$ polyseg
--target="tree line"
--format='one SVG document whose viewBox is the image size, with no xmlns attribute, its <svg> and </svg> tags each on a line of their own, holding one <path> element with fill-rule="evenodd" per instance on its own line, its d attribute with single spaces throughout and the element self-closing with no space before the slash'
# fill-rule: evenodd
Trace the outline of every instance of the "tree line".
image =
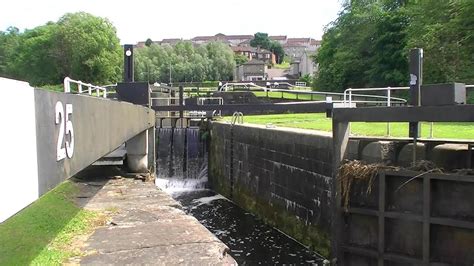
<svg viewBox="0 0 474 266">
<path fill-rule="evenodd" d="M 319 70 L 314 79 L 314 84 L 318 89 L 328 91 L 342 91 L 347 88 L 352 87 L 408 86 L 408 58 L 409 50 L 413 48 L 424 48 L 424 83 L 462 82 L 474 84 L 474 15 L 474 1 L 470 0 L 360 0 L 347 0 L 337 19 L 326 28 L 321 47 L 314 59 L 319 66 Z"/>
<path fill-rule="evenodd" d="M 60 84 L 66 76 L 79 80 L 100 84 L 115 82 L 121 78 L 122 50 L 117 36 L 115 27 L 106 19 L 94 16 L 83 12 L 66 14 L 56 22 L 50 22 L 41 26 L 21 32 L 15 27 L 10 27 L 5 31 L 0 31 L 0 76 L 28 81 L 35 86 L 50 84 Z"/>
<path fill-rule="evenodd" d="M 213 42 L 203 45 L 195 46 L 189 41 L 181 41 L 172 46 L 167 44 L 163 45 L 151 44 L 135 50 L 135 70 L 134 75 L 136 81 L 161 82 L 182 82 L 226 80 L 232 80 L 234 69 L 236 65 L 233 51 L 226 44 L 219 42 Z"/>
<path fill-rule="evenodd" d="M 0 31 L 0 76 L 26 81 L 35 86 L 42 86 L 52 84 L 61 84 L 64 78 L 68 76 L 73 79 L 96 84 L 109 84 L 122 80 L 123 53 L 115 27 L 106 19 L 83 12 L 65 14 L 56 22 L 50 22 L 32 29 L 27 29 L 22 32 L 17 28 L 12 26 L 5 31 Z M 165 82 L 173 82 L 216 80 L 231 80 L 236 60 L 245 62 L 245 58 L 234 58 L 234 53 L 226 44 L 216 42 L 196 47 L 189 42 L 180 42 L 173 46 L 166 45 L 162 46 L 150 44 L 143 48 L 136 49 L 135 58 L 135 77 L 136 81 Z"/>
</svg>

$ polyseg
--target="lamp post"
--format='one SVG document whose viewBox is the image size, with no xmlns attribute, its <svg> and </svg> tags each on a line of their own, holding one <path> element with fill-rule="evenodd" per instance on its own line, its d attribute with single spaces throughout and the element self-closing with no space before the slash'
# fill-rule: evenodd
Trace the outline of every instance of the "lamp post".
<svg viewBox="0 0 474 266">
<path fill-rule="evenodd" d="M 172 85 L 172 75 L 171 60 L 169 63 L 169 81 L 171 87 Z"/>
</svg>

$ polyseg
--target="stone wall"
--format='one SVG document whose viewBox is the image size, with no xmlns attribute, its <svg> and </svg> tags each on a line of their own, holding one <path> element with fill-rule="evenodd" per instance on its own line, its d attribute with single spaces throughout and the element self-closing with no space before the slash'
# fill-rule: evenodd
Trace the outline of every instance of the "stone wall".
<svg viewBox="0 0 474 266">
<path fill-rule="evenodd" d="M 218 192 L 232 198 L 236 203 L 258 215 L 271 224 L 305 244 L 310 246 L 324 255 L 329 255 L 329 238 L 331 218 L 330 193 L 332 171 L 331 160 L 332 139 L 330 133 L 292 129 L 268 129 L 263 126 L 251 125 L 235 125 L 232 129 L 229 124 L 213 122 L 211 132 L 211 145 L 209 165 L 209 177 L 211 185 Z"/>
<path fill-rule="evenodd" d="M 261 217 L 274 226 L 303 243 L 310 246 L 324 255 L 329 256 L 332 208 L 331 204 L 332 186 L 332 137 L 330 132 L 283 128 L 269 128 L 259 125 L 231 125 L 227 123 L 213 122 L 211 128 L 211 136 L 209 166 L 209 182 L 213 189 L 222 194 L 233 199 L 235 203 Z M 346 159 L 357 159 L 370 163 L 385 163 L 390 165 L 407 166 L 411 164 L 414 146 L 408 140 L 368 139 L 353 139 L 349 141 Z M 446 144 L 442 141 L 419 142 L 416 148 L 417 160 L 430 160 L 446 170 L 474 165 L 472 158 L 469 164 L 467 144 Z"/>
</svg>

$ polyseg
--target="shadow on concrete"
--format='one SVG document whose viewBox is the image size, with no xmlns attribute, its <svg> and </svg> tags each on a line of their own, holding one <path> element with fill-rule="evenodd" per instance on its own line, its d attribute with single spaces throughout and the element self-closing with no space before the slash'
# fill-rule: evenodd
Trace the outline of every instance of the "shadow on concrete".
<svg viewBox="0 0 474 266">
<path fill-rule="evenodd" d="M 44 249 L 48 248 L 48 244 L 52 241 L 102 187 L 107 183 L 110 178 L 124 174 L 120 168 L 107 166 L 90 166 L 70 179 L 74 188 L 67 186 L 58 187 L 42 196 L 41 198 L 0 224 L 0 265 L 19 265 L 30 264 Z M 69 204 L 64 204 L 64 200 L 70 200 L 74 202 L 77 207 L 72 206 Z M 48 262 L 46 261 L 40 261 L 39 264 Z M 61 205 L 66 208 L 55 207 Z"/>
</svg>

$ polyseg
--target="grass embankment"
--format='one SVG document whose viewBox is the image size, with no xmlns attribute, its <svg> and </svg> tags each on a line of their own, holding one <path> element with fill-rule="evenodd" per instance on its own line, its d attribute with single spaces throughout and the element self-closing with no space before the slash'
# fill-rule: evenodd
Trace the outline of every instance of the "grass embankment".
<svg viewBox="0 0 474 266">
<path fill-rule="evenodd" d="M 275 64 L 274 63 L 273 68 L 280 69 L 289 69 L 290 67 L 290 63 L 286 61 L 285 61 L 280 64 Z"/>
<path fill-rule="evenodd" d="M 244 122 L 258 124 L 272 124 L 276 126 L 309 129 L 327 131 L 332 131 L 332 123 L 330 118 L 326 118 L 326 114 L 280 114 L 276 115 L 266 115 L 244 116 Z M 434 123 L 433 130 L 435 138 L 464 139 L 474 139 L 474 123 L 456 123 L 452 122 L 448 123 Z M 354 122 L 351 125 L 351 133 L 355 135 L 368 136 L 386 136 L 387 130 L 387 123 L 376 123 Z M 391 131 L 390 137 L 408 137 L 408 123 L 398 123 L 390 123 Z M 421 135 L 425 138 L 429 137 L 430 127 L 430 123 L 422 123 Z"/>
<path fill-rule="evenodd" d="M 72 200 L 78 189 L 74 183 L 70 181 L 66 181 L 0 225 L 0 265 L 24 265 L 28 264 L 39 265 L 56 265 L 60 264 L 70 257 L 81 255 L 79 248 L 75 247 L 74 243 L 78 236 L 89 233 L 98 225 L 104 221 L 104 216 L 96 212 L 85 210 L 78 207 Z"/>
</svg>

